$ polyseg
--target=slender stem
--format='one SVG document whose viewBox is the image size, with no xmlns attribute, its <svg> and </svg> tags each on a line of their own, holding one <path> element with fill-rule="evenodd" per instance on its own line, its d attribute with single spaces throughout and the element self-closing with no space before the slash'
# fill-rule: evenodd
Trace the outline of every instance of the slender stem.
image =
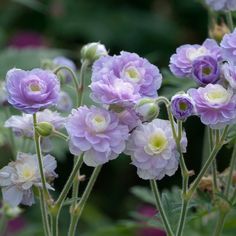
<svg viewBox="0 0 236 236">
<path fill-rule="evenodd" d="M 213 183 L 213 191 L 214 193 L 218 192 L 217 177 L 217 164 L 215 158 L 212 163 L 212 167 Z M 209 138 L 210 150 L 212 151 L 214 145 L 213 136 L 213 130 L 209 128 Z M 219 142 L 219 132 L 216 131 L 215 134 L 215 144 Z"/>
<path fill-rule="evenodd" d="M 65 185 L 56 202 L 55 205 L 60 206 L 66 197 L 70 189 L 72 184 L 73 184 L 73 181 L 78 171 L 82 165 L 83 164 L 83 160 L 82 155 L 79 159 L 78 157 L 77 160 L 69 177 Z"/>
<path fill-rule="evenodd" d="M 59 214 L 55 214 L 57 215 L 52 215 L 52 223 L 51 221 L 52 227 L 52 235 L 54 236 L 58 236 L 59 235 L 58 232 L 58 226 Z"/>
<path fill-rule="evenodd" d="M 7 223 L 6 217 L 4 213 L 2 213 L 0 219 L 0 235 L 5 235 L 5 234 Z"/>
<path fill-rule="evenodd" d="M 54 135 L 63 139 L 66 141 L 68 141 L 69 137 L 66 135 L 56 130 L 53 130 L 52 135 Z"/>
<path fill-rule="evenodd" d="M 191 198 L 197 187 L 202 178 L 208 169 L 212 162 L 223 145 L 224 143 L 225 138 L 227 134 L 229 126 L 226 126 L 224 130 L 220 140 L 219 143 L 215 144 L 211 153 L 208 159 L 205 163 L 203 167 L 198 175 L 191 186 L 188 192 L 189 197 Z"/>
<path fill-rule="evenodd" d="M 226 197 L 228 198 L 230 193 L 230 187 L 232 183 L 233 172 L 235 167 L 236 161 L 236 144 L 234 144 L 234 146 L 231 158 L 229 170 L 229 173 L 226 186 L 225 193 Z"/>
<path fill-rule="evenodd" d="M 220 211 L 219 216 L 216 226 L 215 230 L 213 235 L 216 236 L 220 236 L 223 229 L 224 224 L 227 214 L 226 212 L 221 212 Z"/>
<path fill-rule="evenodd" d="M 96 180 L 101 170 L 102 166 L 99 166 L 95 168 L 88 183 L 84 192 L 79 202 L 80 203 L 77 203 L 74 209 L 72 209 L 74 212 L 74 214 L 72 218 L 68 233 L 68 236 L 74 236 L 76 231 L 77 224 L 84 208 L 92 190 Z"/>
<path fill-rule="evenodd" d="M 83 98 L 84 92 L 83 94 L 84 89 L 84 85 L 86 73 L 86 71 L 89 65 L 89 61 L 85 60 L 84 60 L 81 67 L 80 76 L 80 81 L 78 95 L 78 107 L 81 106 L 82 102 L 83 104 Z"/>
<path fill-rule="evenodd" d="M 70 72 L 72 76 L 73 81 L 75 86 L 77 99 L 77 105 L 79 101 L 80 87 L 78 81 L 78 79 L 76 75 L 72 69 L 66 66 L 59 66 L 58 68 L 54 69 L 53 73 L 57 74 L 60 70 L 66 70 Z"/>
<path fill-rule="evenodd" d="M 48 217 L 46 205 L 44 197 L 44 195 L 41 189 L 39 189 L 39 195 L 40 205 L 42 220 L 43 224 L 44 234 L 47 236 L 51 236 L 50 232 L 50 228 L 48 220 Z"/>
<path fill-rule="evenodd" d="M 171 228 L 169 221 L 167 217 L 161 201 L 161 197 L 155 180 L 150 180 L 150 183 L 152 191 L 156 201 L 156 206 L 160 213 L 161 219 L 162 221 L 168 236 L 174 236 L 174 234 Z"/>
<path fill-rule="evenodd" d="M 40 137 L 37 133 L 36 129 L 37 123 L 37 119 L 36 114 L 37 113 L 33 114 L 33 118 L 34 132 L 34 139 L 36 151 L 38 159 L 38 163 L 39 167 L 40 175 L 42 183 L 43 193 L 46 199 L 46 200 L 50 200 L 51 198 L 49 194 L 48 190 L 46 186 L 46 179 L 44 174 L 43 165 L 41 150 L 40 143 Z"/>
<path fill-rule="evenodd" d="M 224 14 L 226 14 L 226 18 L 227 24 L 231 32 L 233 32 L 234 28 L 234 26 L 232 14 L 230 11 L 228 11 Z"/>
</svg>

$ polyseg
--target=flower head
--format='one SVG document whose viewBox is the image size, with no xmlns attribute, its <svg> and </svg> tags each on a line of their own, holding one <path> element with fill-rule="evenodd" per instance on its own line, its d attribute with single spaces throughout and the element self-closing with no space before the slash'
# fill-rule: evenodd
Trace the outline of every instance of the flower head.
<svg viewBox="0 0 236 236">
<path fill-rule="evenodd" d="M 236 61 L 236 56 L 235 58 L 236 52 L 236 28 L 232 33 L 226 34 L 224 36 L 220 44 L 220 45 L 222 49 L 222 54 L 224 58 L 225 59 L 231 61 L 235 63 Z"/>
<path fill-rule="evenodd" d="M 34 130 L 33 125 L 33 120 L 32 115 L 23 113 L 21 116 L 17 115 L 12 116 L 5 122 L 4 127 L 8 128 L 12 128 L 12 130 L 16 136 L 23 136 L 28 138 L 32 138 Z M 63 128 L 65 123 L 65 118 L 61 116 L 58 112 L 54 112 L 48 109 L 43 110 L 45 111 L 39 112 L 37 114 L 37 121 L 38 123 L 42 122 L 46 122 L 51 124 L 54 128 L 54 129 L 59 130 Z"/>
<path fill-rule="evenodd" d="M 67 112 L 71 111 L 72 107 L 73 107 L 73 103 L 71 98 L 68 93 L 67 93 L 63 91 L 61 91 L 59 95 L 59 97 L 58 101 L 56 105 L 57 110 L 63 112 Z"/>
<path fill-rule="evenodd" d="M 145 179 L 162 179 L 165 175 L 172 176 L 177 170 L 179 161 L 178 160 L 179 155 L 177 149 L 175 141 L 173 137 L 170 122 L 165 120 L 156 119 L 149 123 L 142 124 L 135 129 L 132 133 L 127 143 L 126 153 L 130 155 L 132 160 L 132 164 L 137 167 L 137 172 L 140 178 Z M 184 152 L 186 148 L 187 142 L 185 132 L 181 141 L 182 151 Z"/>
<path fill-rule="evenodd" d="M 72 110 L 72 113 L 69 117 L 66 124 L 66 128 L 70 138 L 69 145 L 70 150 L 73 155 L 78 155 L 84 152 L 84 162 L 89 166 L 97 166 L 105 163 L 112 159 L 114 159 L 124 150 L 125 146 L 125 141 L 127 140 L 129 131 L 127 126 L 120 124 L 118 118 L 116 114 L 110 111 L 100 108 L 93 107 L 89 108 L 84 105 L 76 110 Z"/>
<path fill-rule="evenodd" d="M 206 39 L 202 45 L 185 45 L 181 46 L 176 50 L 176 54 L 172 55 L 170 59 L 170 64 L 169 66 L 171 71 L 175 76 L 180 77 L 191 77 L 192 75 L 193 62 L 200 57 L 203 57 L 208 56 L 213 58 L 218 62 L 222 60 L 221 55 L 221 50 L 215 40 L 211 39 Z"/>
<path fill-rule="evenodd" d="M 206 85 L 210 83 L 214 84 L 215 83 L 217 82 L 219 78 L 220 72 L 219 66 L 217 62 L 213 57 L 209 56 L 204 56 L 198 58 L 194 61 L 192 66 L 193 66 L 192 74 L 193 78 L 198 84 L 202 85 Z"/>
<path fill-rule="evenodd" d="M 32 205 L 34 202 L 34 197 L 32 189 L 33 186 L 40 187 L 42 186 L 37 157 L 38 156 L 24 153 L 18 153 L 16 162 L 11 162 L 0 170 L 0 185 L 2 188 L 3 199 L 12 206 L 16 206 L 20 204 L 28 205 Z M 43 156 L 43 166 L 46 179 L 49 181 L 53 180 L 57 176 L 54 171 L 57 165 L 54 157 L 50 155 Z M 47 182 L 47 188 L 52 189 L 52 188 Z"/>
<path fill-rule="evenodd" d="M 218 11 L 232 11 L 236 10 L 236 1 L 234 0 L 205 0 L 206 4 L 210 6 L 213 10 Z"/>
<path fill-rule="evenodd" d="M 212 127 L 216 128 L 220 128 L 225 125 L 231 123 L 235 119 L 236 115 L 236 98 L 231 89 L 226 89 L 222 86 L 218 84 L 208 84 L 205 88 L 191 89 L 188 92 L 194 101 L 197 115 L 200 116 L 201 122 L 206 125 L 210 125 Z"/>
<path fill-rule="evenodd" d="M 55 57 L 52 62 L 57 66 L 64 66 L 69 67 L 72 71 L 76 72 L 76 67 L 75 63 L 71 60 L 67 58 L 62 56 L 57 56 L 59 57 Z M 65 78 L 65 82 L 67 82 L 67 83 L 72 81 L 72 75 L 66 70 L 62 70 L 62 73 Z"/>
<path fill-rule="evenodd" d="M 132 105 L 142 97 L 157 97 L 157 91 L 160 87 L 162 81 L 162 77 L 159 72 L 158 68 L 151 64 L 145 59 L 140 57 L 136 53 L 122 52 L 117 56 L 106 56 L 102 57 L 94 63 L 93 67 L 92 76 L 92 82 L 90 86 L 92 91 L 91 96 L 94 101 L 104 104 L 120 104 L 126 107 L 129 105 Z"/>
<path fill-rule="evenodd" d="M 190 116 L 194 114 L 195 110 L 193 99 L 187 94 L 181 94 L 181 93 L 173 96 L 171 100 L 171 111 L 174 117 L 179 120 L 184 120 L 188 118 Z"/>
<path fill-rule="evenodd" d="M 26 113 L 31 113 L 29 114 L 35 113 L 41 109 L 43 109 L 55 104 L 56 104 L 60 90 L 60 84 L 55 74 L 49 71 L 45 71 L 41 69 L 34 69 L 30 71 L 26 71 L 19 69 L 11 69 L 6 76 L 6 88 L 8 95 L 8 102 L 16 108 Z"/>
</svg>

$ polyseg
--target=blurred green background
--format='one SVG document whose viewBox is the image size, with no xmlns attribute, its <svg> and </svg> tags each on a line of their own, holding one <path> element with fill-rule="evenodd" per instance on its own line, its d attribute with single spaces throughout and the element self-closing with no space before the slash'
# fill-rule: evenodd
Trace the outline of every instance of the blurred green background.
<svg viewBox="0 0 236 236">
<path fill-rule="evenodd" d="M 7 70 L 13 67 L 18 67 L 24 69 L 29 69 L 40 66 L 40 60 L 47 58 L 52 58 L 58 55 L 65 55 L 75 61 L 80 69 L 80 50 L 83 45 L 89 42 L 99 41 L 104 44 L 111 54 L 116 54 L 123 50 L 137 53 L 141 56 L 145 57 L 158 66 L 164 74 L 163 87 L 159 93 L 169 97 L 179 90 L 185 90 L 194 84 L 188 80 L 179 80 L 170 75 L 168 71 L 169 58 L 175 51 L 176 47 L 188 43 L 202 43 L 208 35 L 208 27 L 207 11 L 200 1 L 192 0 L 87 0 L 0 0 L 0 79 L 4 79 Z M 105 165 L 99 177 L 79 225 L 79 235 L 109 235 L 113 236 L 128 235 L 146 236 L 163 235 L 163 233 L 156 231 L 142 234 L 139 227 L 143 219 L 136 217 L 142 208 L 149 207 L 151 202 L 140 200 L 131 193 L 131 187 L 139 185 L 148 187 L 148 182 L 137 178 L 135 167 L 130 165 L 130 159 L 125 156 L 121 157 Z M 204 130 L 197 118 L 190 118 L 185 126 L 189 142 L 186 158 L 188 167 L 198 172 L 201 164 L 202 155 L 201 151 Z M 42 235 L 40 215 L 36 206 L 30 208 L 26 208 L 21 219 L 23 226 L 15 235 Z M 60 142 L 54 149 L 53 153 L 59 158 L 57 171 L 60 177 L 55 181 L 55 189 L 61 189 L 72 167 L 73 157 L 62 148 Z M 179 170 L 174 177 L 167 177 L 160 181 L 159 185 L 161 189 L 170 189 L 170 187 L 181 183 Z M 11 152 L 8 145 L 2 141 L 0 136 L 0 141 L 2 145 L 0 153 L 1 166 L 7 163 Z M 68 209 L 66 208 L 60 222 L 62 236 L 65 232 L 68 225 Z M 89 177 L 92 169 L 83 167 L 82 173 Z M 208 235 L 210 229 L 201 229 L 201 233 L 195 235 Z M 225 163 L 220 163 L 221 170 L 225 168 Z M 8 235 L 14 235 L 13 229 Z M 4 119 L 2 112 L 1 123 Z M 82 191 L 85 184 L 81 184 Z M 3 135 L 6 130 L 2 130 Z"/>
</svg>

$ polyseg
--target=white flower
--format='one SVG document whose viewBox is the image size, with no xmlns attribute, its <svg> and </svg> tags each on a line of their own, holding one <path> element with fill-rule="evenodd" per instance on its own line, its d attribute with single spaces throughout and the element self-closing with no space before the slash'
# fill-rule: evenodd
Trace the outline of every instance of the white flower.
<svg viewBox="0 0 236 236">
<path fill-rule="evenodd" d="M 23 153 L 18 153 L 16 161 L 11 162 L 0 170 L 0 185 L 2 189 L 3 200 L 9 204 L 14 207 L 20 204 L 28 205 L 32 205 L 34 202 L 34 197 L 32 189 L 33 186 L 40 187 L 42 186 L 38 164 L 37 156 L 29 154 Z M 57 176 L 54 171 L 57 165 L 56 161 L 54 157 L 50 155 L 43 156 L 43 167 L 46 179 L 51 181 Z M 47 182 L 47 188 L 52 189 L 52 188 Z"/>
</svg>

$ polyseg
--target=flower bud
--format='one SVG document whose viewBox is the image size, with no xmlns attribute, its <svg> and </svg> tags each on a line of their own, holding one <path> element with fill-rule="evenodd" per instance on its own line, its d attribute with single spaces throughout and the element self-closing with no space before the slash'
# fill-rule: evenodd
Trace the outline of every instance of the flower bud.
<svg viewBox="0 0 236 236">
<path fill-rule="evenodd" d="M 4 210 L 4 214 L 11 219 L 18 217 L 22 212 L 22 210 L 18 207 L 12 207 L 8 204 L 4 204 L 3 208 Z"/>
<path fill-rule="evenodd" d="M 81 55 L 82 61 L 86 60 L 90 62 L 91 63 L 98 59 L 102 56 L 108 55 L 108 53 L 104 45 L 99 43 L 100 42 L 97 42 L 93 43 L 89 43 L 83 46 L 81 50 Z"/>
<path fill-rule="evenodd" d="M 194 103 L 191 97 L 187 94 L 183 93 L 179 93 L 179 94 L 174 95 L 171 100 L 171 111 L 174 117 L 179 120 L 184 120 L 188 118 L 190 116 L 194 114 L 194 109 L 195 111 L 194 104 Z"/>
<path fill-rule="evenodd" d="M 39 122 L 36 127 L 36 130 L 39 135 L 43 137 L 47 137 L 47 136 L 51 135 L 54 129 L 53 125 L 47 122 Z"/>
<path fill-rule="evenodd" d="M 222 39 L 225 34 L 230 33 L 230 30 L 224 22 L 222 22 L 219 24 L 218 24 L 215 22 L 213 22 L 213 24 L 211 28 L 209 30 L 209 36 L 217 41 L 217 42 L 221 42 Z"/>
<path fill-rule="evenodd" d="M 144 98 L 140 100 L 136 106 L 136 112 L 141 116 L 143 121 L 150 121 L 156 117 L 158 116 L 159 112 L 159 108 L 157 104 L 156 104 L 154 99 L 148 98 Z"/>
</svg>

